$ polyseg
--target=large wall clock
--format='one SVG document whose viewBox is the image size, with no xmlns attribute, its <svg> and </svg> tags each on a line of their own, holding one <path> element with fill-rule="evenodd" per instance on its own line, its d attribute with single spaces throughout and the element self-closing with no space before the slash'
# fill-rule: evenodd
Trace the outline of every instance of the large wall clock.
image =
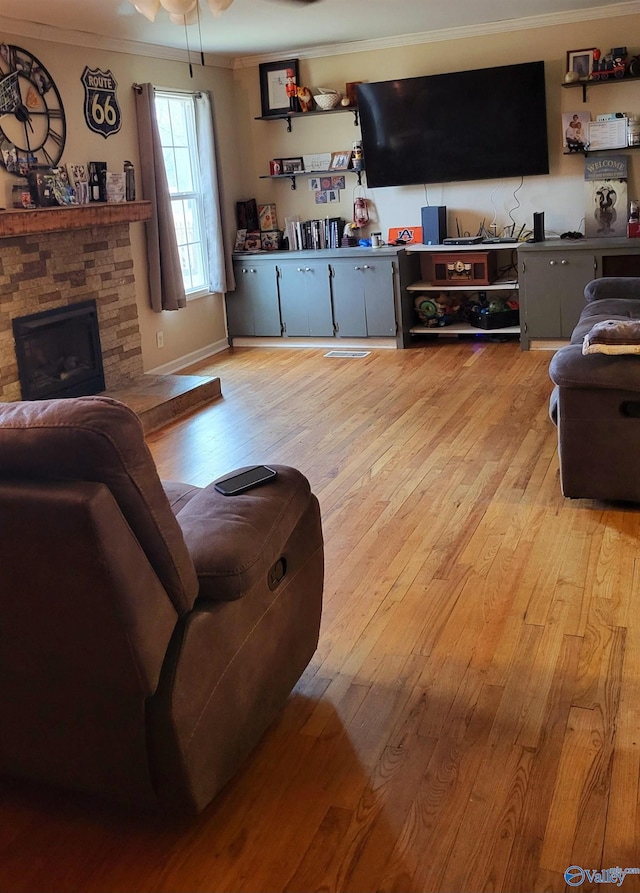
<svg viewBox="0 0 640 893">
<path fill-rule="evenodd" d="M 9 173 L 24 174 L 33 164 L 57 165 L 64 148 L 66 136 L 66 123 L 64 110 L 60 94 L 50 74 L 38 59 L 26 50 L 7 44 L 0 44 L 0 159 Z"/>
</svg>

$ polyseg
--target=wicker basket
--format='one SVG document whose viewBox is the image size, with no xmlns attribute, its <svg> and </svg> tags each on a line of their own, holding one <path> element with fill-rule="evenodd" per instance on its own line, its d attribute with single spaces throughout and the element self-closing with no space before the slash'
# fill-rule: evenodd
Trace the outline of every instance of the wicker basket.
<svg viewBox="0 0 640 893">
<path fill-rule="evenodd" d="M 340 104 L 342 97 L 341 93 L 331 90 L 327 90 L 322 88 L 318 88 L 320 92 L 313 97 L 318 107 L 322 110 L 330 110 L 335 108 Z"/>
</svg>

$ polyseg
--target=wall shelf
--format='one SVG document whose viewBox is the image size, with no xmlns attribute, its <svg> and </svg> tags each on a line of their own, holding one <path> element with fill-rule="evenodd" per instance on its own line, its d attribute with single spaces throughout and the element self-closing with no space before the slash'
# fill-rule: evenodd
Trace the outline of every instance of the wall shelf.
<svg viewBox="0 0 640 893">
<path fill-rule="evenodd" d="M 618 85 L 630 81 L 638 81 L 640 78 L 632 76 L 616 77 L 613 74 L 605 79 L 589 79 L 568 83 L 564 82 L 560 85 L 564 88 L 582 88 L 582 101 L 586 104 L 587 86 L 614 85 Z"/>
<path fill-rule="evenodd" d="M 292 118 L 306 118 L 319 115 L 323 115 L 339 113 L 351 113 L 354 117 L 354 126 L 358 126 L 359 122 L 359 112 L 357 108 L 349 107 L 338 107 L 334 109 L 320 110 L 305 112 L 290 112 L 274 115 L 256 117 L 255 120 L 269 121 L 280 120 L 286 121 L 287 125 L 287 132 L 292 132 Z"/>
<path fill-rule="evenodd" d="M 289 179 L 291 182 L 291 189 L 296 190 L 296 178 L 299 176 L 307 177 L 316 176 L 320 177 L 327 176 L 341 176 L 347 174 L 356 175 L 358 187 L 362 185 L 362 178 L 363 170 L 358 170 L 349 169 L 345 170 L 309 171 L 299 171 L 289 174 L 267 175 L 260 175 L 259 179 L 270 179 L 274 180 Z"/>
</svg>

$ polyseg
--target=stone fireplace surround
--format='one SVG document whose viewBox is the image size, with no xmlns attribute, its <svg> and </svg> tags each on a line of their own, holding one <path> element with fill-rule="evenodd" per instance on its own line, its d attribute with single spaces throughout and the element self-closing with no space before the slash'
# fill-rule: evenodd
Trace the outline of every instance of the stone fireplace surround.
<svg viewBox="0 0 640 893">
<path fill-rule="evenodd" d="M 97 306 L 106 388 L 104 393 L 129 405 L 138 415 L 147 433 L 221 397 L 220 378 L 209 375 L 156 375 L 144 373 L 136 299 L 133 262 L 129 234 L 129 223 L 148 220 L 152 204 L 147 201 L 28 210 L 0 211 L 0 403 L 20 400 L 21 396 L 12 322 L 13 318 L 93 299 Z"/>
<path fill-rule="evenodd" d="M 142 351 L 136 303 L 134 275 L 128 222 L 148 217 L 150 202 L 133 202 L 116 209 L 112 206 L 87 206 L 65 209 L 44 209 L 33 211 L 0 212 L 0 402 L 21 400 L 12 324 L 12 318 L 95 298 L 97 306 L 106 386 L 107 390 L 119 389 L 143 373 Z"/>
</svg>

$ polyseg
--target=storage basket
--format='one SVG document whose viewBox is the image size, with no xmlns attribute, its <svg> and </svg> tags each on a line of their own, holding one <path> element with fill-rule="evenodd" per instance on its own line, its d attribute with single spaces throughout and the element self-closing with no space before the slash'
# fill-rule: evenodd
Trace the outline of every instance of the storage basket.
<svg viewBox="0 0 640 893">
<path fill-rule="evenodd" d="M 318 107 L 322 110 L 330 110 L 336 108 L 340 103 L 342 98 L 342 94 L 338 92 L 324 88 L 318 88 L 319 93 L 314 95 L 314 99 Z"/>
</svg>

